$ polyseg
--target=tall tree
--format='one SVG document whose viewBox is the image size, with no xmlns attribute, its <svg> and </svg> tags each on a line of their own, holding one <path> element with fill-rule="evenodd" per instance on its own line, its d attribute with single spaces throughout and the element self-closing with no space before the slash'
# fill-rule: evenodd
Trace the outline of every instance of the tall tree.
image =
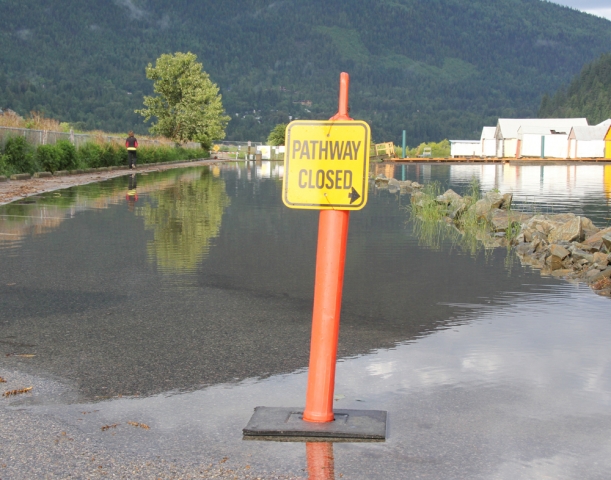
<svg viewBox="0 0 611 480">
<path fill-rule="evenodd" d="M 149 63 L 145 70 L 147 78 L 154 81 L 154 91 L 158 96 L 144 96 L 144 104 L 147 108 L 135 111 L 148 121 L 153 117 L 157 117 L 157 122 L 151 125 L 150 132 L 170 138 L 178 142 L 196 141 L 201 143 L 204 148 L 209 148 L 213 141 L 223 139 L 230 117 L 225 115 L 218 86 L 211 81 L 209 76 L 203 69 L 202 63 L 197 62 L 197 56 L 192 53 L 178 53 L 172 54 L 163 54 L 156 61 L 155 66 Z"/>
<path fill-rule="evenodd" d="M 275 146 L 280 146 L 285 145 L 285 136 L 287 124 L 282 123 L 275 126 L 270 133 L 268 137 L 268 144 Z"/>
</svg>

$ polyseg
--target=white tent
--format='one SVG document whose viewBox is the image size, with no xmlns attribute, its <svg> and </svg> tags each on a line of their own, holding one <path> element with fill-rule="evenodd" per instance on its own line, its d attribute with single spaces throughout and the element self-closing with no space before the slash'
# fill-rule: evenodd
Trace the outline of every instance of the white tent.
<svg viewBox="0 0 611 480">
<path fill-rule="evenodd" d="M 451 150 L 451 157 L 464 157 L 481 156 L 481 145 L 480 141 L 476 140 L 450 140 Z"/>
<path fill-rule="evenodd" d="M 584 127 L 580 126 L 573 127 L 569 135 L 569 158 L 605 158 L 605 137 L 611 125 L 611 118 L 597 125 Z"/>
<path fill-rule="evenodd" d="M 495 137 L 496 127 L 483 127 L 482 134 L 480 139 L 482 156 L 487 157 L 492 157 L 496 156 L 496 142 Z"/>
<path fill-rule="evenodd" d="M 562 119 L 499 119 L 497 125 L 495 133 L 497 156 L 502 158 L 513 157 L 519 157 L 521 153 L 521 146 L 519 142 L 519 129 L 523 129 L 522 135 L 524 135 L 524 129 L 533 129 L 537 131 L 547 131 L 551 136 L 562 133 L 568 136 L 571 129 L 575 126 L 588 126 L 586 118 L 567 118 Z M 562 153 L 560 148 L 561 138 L 550 138 L 549 153 L 544 156 L 552 156 L 551 153 L 556 154 Z M 566 158 L 568 151 L 567 151 L 558 158 Z M 534 133 L 534 135 L 543 135 L 543 133 Z M 530 138 L 529 141 L 535 142 L 535 139 Z M 546 133 L 546 138 L 545 142 L 548 141 Z M 541 150 L 538 156 L 541 157 Z M 568 146 L 563 149 L 568 150 Z"/>
<path fill-rule="evenodd" d="M 518 130 L 518 157 L 557 158 L 567 158 L 568 152 L 568 132 L 551 130 L 547 127 L 535 126 L 524 126 Z"/>
</svg>

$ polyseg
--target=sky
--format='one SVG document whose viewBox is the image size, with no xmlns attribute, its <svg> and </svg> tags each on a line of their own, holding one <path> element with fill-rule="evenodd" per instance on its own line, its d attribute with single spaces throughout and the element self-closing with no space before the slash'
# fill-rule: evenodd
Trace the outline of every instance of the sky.
<svg viewBox="0 0 611 480">
<path fill-rule="evenodd" d="M 603 17 L 611 20 L 611 0 L 550 0 L 555 3 L 572 7 L 580 10 L 586 12 Z"/>
</svg>

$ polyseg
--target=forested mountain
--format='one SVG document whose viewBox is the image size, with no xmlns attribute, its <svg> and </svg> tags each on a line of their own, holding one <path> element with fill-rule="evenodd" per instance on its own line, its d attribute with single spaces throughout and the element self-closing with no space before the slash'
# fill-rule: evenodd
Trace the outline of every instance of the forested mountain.
<svg viewBox="0 0 611 480">
<path fill-rule="evenodd" d="M 0 107 L 11 108 L 22 114 L 34 109 L 84 128 L 124 131 L 130 127 L 142 133 L 147 128 L 133 110 L 141 107 L 143 95 L 152 93 L 152 83 L 145 78 L 145 66 L 163 53 L 193 51 L 221 90 L 226 111 L 232 118 L 228 128 L 228 139 L 263 140 L 274 125 L 292 118 L 329 118 L 336 110 L 339 72 L 351 73 L 351 115 L 371 123 L 375 141 L 399 140 L 403 129 L 407 130 L 409 144 L 445 138 L 478 138 L 483 125 L 494 124 L 499 116 L 535 117 L 543 92 L 550 92 L 567 83 L 585 64 L 611 49 L 611 22 L 540 0 L 157 0 L 0 0 Z"/>
<path fill-rule="evenodd" d="M 585 66 L 580 74 L 576 76 L 568 86 L 560 88 L 552 97 L 544 94 L 539 113 L 540 118 L 573 117 L 586 117 L 590 124 L 597 124 L 611 117 L 611 54 L 604 54 L 597 60 Z"/>
</svg>

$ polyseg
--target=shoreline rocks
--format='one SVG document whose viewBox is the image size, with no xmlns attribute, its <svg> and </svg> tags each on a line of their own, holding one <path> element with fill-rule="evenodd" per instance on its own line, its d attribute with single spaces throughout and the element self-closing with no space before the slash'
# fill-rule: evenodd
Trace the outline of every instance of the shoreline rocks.
<svg viewBox="0 0 611 480">
<path fill-rule="evenodd" d="M 600 229 L 588 218 L 570 213 L 554 214 L 548 215 L 511 211 L 512 195 L 489 192 L 477 201 L 469 197 L 462 197 L 450 189 L 445 192 L 435 197 L 420 191 L 413 193 L 411 198 L 412 210 L 417 216 L 419 209 L 433 206 L 439 210 L 445 223 L 453 226 L 463 233 L 468 229 L 473 229 L 474 236 L 483 244 L 484 248 L 514 247 L 521 263 L 541 270 L 541 274 L 587 283 L 598 294 L 611 298 L 611 227 Z"/>
</svg>

